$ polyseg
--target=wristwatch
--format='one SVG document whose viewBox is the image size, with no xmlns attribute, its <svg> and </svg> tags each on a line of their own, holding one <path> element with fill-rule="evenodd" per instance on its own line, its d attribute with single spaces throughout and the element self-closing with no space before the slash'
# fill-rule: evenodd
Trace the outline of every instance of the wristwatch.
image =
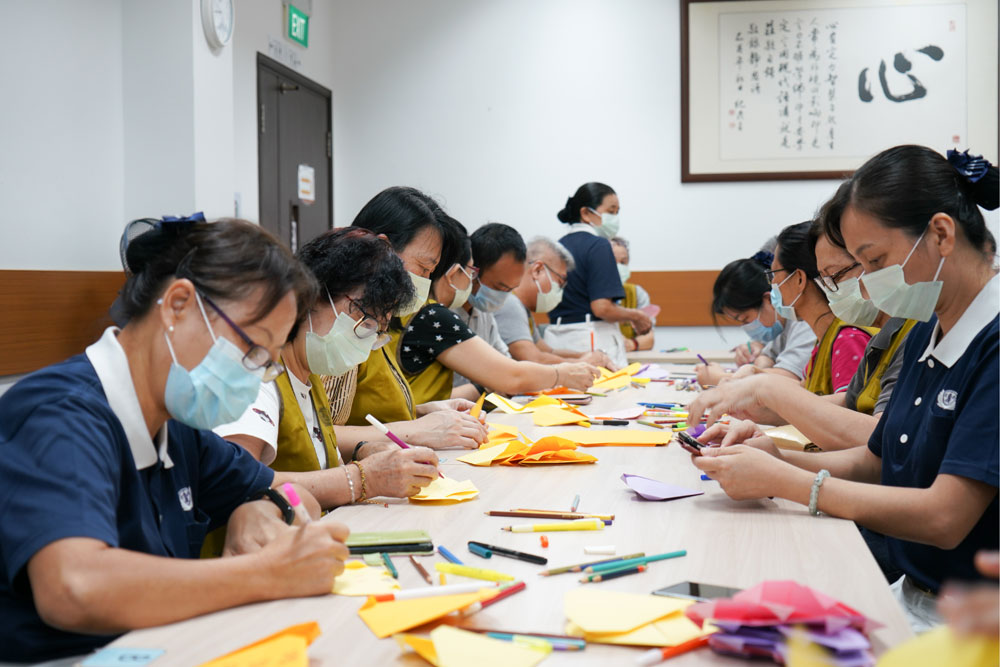
<svg viewBox="0 0 1000 667">
<path fill-rule="evenodd" d="M 369 442 L 362 440 L 357 443 L 353 451 L 351 459 L 352 462 L 357 460 L 360 449 Z"/>
<path fill-rule="evenodd" d="M 249 497 L 249 501 L 254 501 L 266 498 L 275 504 L 279 509 L 286 524 L 293 525 L 295 518 L 295 511 L 285 498 L 273 488 L 265 488 L 254 493 Z"/>
</svg>

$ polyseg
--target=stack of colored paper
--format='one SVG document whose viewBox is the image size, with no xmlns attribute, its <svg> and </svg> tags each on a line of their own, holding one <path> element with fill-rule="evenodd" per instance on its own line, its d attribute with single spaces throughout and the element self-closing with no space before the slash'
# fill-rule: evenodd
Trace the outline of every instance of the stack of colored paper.
<svg viewBox="0 0 1000 667">
<path fill-rule="evenodd" d="M 440 625 L 430 633 L 429 638 L 411 634 L 398 634 L 394 636 L 401 648 L 413 650 L 428 662 L 437 667 L 465 667 L 472 664 L 481 667 L 533 667 L 543 660 L 551 651 L 551 645 L 544 642 L 538 642 L 527 644 L 502 641 L 447 625 Z"/>
<path fill-rule="evenodd" d="M 700 625 L 708 621 L 721 630 L 709 639 L 709 646 L 719 653 L 744 657 L 766 657 L 783 664 L 788 656 L 787 638 L 803 626 L 810 642 L 824 648 L 832 663 L 840 667 L 863 667 L 875 664 L 870 645 L 865 633 L 879 625 L 855 610 L 824 594 L 792 581 L 768 581 L 736 594 L 730 599 L 721 599 L 695 604 L 686 610 L 687 617 Z"/>
<path fill-rule="evenodd" d="M 693 601 L 660 596 L 580 588 L 566 592 L 564 599 L 564 608 L 568 621 L 566 628 L 566 635 L 585 638 L 587 642 L 639 646 L 674 646 L 712 632 L 711 628 L 703 629 L 684 616 L 684 611 Z"/>
<path fill-rule="evenodd" d="M 456 459 L 474 466 L 487 466 L 494 464 L 514 466 L 523 465 L 577 463 L 596 463 L 596 457 L 576 450 L 577 446 L 575 442 L 552 436 L 547 436 L 533 442 L 514 427 L 492 423 L 487 442 L 477 450 Z"/>
<path fill-rule="evenodd" d="M 427 486 L 422 488 L 419 493 L 409 498 L 410 502 L 429 504 L 451 504 L 468 500 L 476 497 L 480 492 L 471 480 L 461 482 L 445 477 L 439 477 Z"/>
</svg>

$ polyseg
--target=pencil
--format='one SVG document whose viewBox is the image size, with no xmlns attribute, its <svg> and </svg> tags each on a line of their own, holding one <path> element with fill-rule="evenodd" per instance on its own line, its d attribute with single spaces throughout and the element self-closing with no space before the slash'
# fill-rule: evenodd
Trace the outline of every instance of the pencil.
<svg viewBox="0 0 1000 667">
<path fill-rule="evenodd" d="M 574 499 L 570 510 L 571 513 L 576 513 L 578 507 L 580 502 L 580 496 L 581 495 L 577 494 Z"/>
<path fill-rule="evenodd" d="M 433 585 L 433 581 L 428 572 L 423 566 L 418 563 L 412 554 L 408 556 L 410 561 L 421 576 L 428 584 Z"/>
<path fill-rule="evenodd" d="M 387 553 L 381 552 L 381 557 L 386 567 L 389 571 L 391 575 L 394 579 L 398 579 L 398 572 Z"/>
<path fill-rule="evenodd" d="M 660 424 L 654 422 L 642 420 L 637 420 L 637 423 L 644 425 L 649 426 L 660 429 L 665 427 Z"/>
<path fill-rule="evenodd" d="M 480 602 L 481 607 L 484 608 L 521 591 L 526 588 L 526 584 L 523 580 L 518 582 L 504 587 L 496 595 L 486 600 Z"/>
<path fill-rule="evenodd" d="M 621 577 L 639 573 L 646 571 L 647 566 L 641 565 L 635 567 L 622 569 L 604 573 L 587 576 L 580 579 L 581 583 L 596 583 Z"/>
<path fill-rule="evenodd" d="M 680 550 L 676 551 L 631 559 L 619 564 L 598 564 L 585 568 L 584 572 L 597 574 L 611 569 L 615 569 L 616 565 L 642 565 L 651 562 L 679 557 L 686 556 L 686 550 Z"/>
<path fill-rule="evenodd" d="M 590 342 L 591 352 L 595 352 L 594 335 L 594 334 L 592 330 L 590 333 Z"/>
<path fill-rule="evenodd" d="M 515 508 L 507 511 L 514 512 L 524 512 L 542 515 L 553 518 L 557 515 L 563 515 L 574 514 L 556 510 L 552 510 L 525 508 Z M 604 520 L 615 520 L 615 514 L 578 513 L 575 513 L 574 518 L 598 518 Z"/>
<path fill-rule="evenodd" d="M 546 576 L 571 572 L 579 572 L 587 567 L 619 561 L 640 558 L 646 555 L 643 551 L 638 553 L 621 556 L 578 564 L 553 568 L 539 572 L 539 575 Z"/>
</svg>

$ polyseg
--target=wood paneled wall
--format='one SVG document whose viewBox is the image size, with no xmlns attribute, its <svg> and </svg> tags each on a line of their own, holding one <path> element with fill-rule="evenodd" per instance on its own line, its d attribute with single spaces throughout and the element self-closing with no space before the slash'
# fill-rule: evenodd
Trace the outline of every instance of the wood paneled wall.
<svg viewBox="0 0 1000 667">
<path fill-rule="evenodd" d="M 20 271 L 0 270 L 0 376 L 27 373 L 81 352 L 110 324 L 108 310 L 124 282 L 123 272 L 55 271 Z M 657 321 L 658 326 L 703 326 L 713 324 L 710 312 L 712 286 L 718 271 L 636 271 L 630 280 L 641 285 L 649 292 L 652 302 L 662 307 Z"/>
<path fill-rule="evenodd" d="M 98 338 L 104 328 L 111 324 L 108 311 L 124 281 L 123 272 L 1 270 L 0 275 L 0 375 L 27 373 L 79 353 Z"/>
</svg>

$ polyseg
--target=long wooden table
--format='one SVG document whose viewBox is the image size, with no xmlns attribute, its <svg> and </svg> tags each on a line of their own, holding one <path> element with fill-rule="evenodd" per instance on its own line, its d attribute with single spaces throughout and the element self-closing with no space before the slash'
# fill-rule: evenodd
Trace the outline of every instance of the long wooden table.
<svg viewBox="0 0 1000 667">
<path fill-rule="evenodd" d="M 811 517 L 805 507 L 784 500 L 731 501 L 714 481 L 703 481 L 686 453 L 676 445 L 664 447 L 588 448 L 598 463 L 526 467 L 473 467 L 455 460 L 463 452 L 443 451 L 445 475 L 460 480 L 471 479 L 481 491 L 477 499 L 449 506 L 422 506 L 390 499 L 388 509 L 381 505 L 357 505 L 337 509 L 330 515 L 359 531 L 423 528 L 466 563 L 505 571 L 527 581 L 527 589 L 464 620 L 466 626 L 528 632 L 564 633 L 563 594 L 580 585 L 640 593 L 687 580 L 744 588 L 768 579 L 793 579 L 838 598 L 885 625 L 871 637 L 878 653 L 912 635 L 902 613 L 853 522 L 823 516 Z M 194 665 L 221 655 L 295 623 L 318 620 L 323 632 L 309 650 L 313 665 L 420 665 L 425 663 L 413 653 L 402 653 L 392 639 L 377 640 L 356 614 L 364 599 L 330 596 L 249 605 L 166 626 L 128 633 L 112 644 L 118 646 L 167 649 L 162 664 Z M 488 562 L 467 551 L 467 540 L 476 540 L 547 556 L 551 567 L 599 559 L 583 554 L 583 546 L 615 544 L 619 554 L 643 551 L 649 554 L 686 548 L 688 556 L 652 564 L 648 572 L 597 584 L 580 584 L 579 575 L 537 576 L 541 566 L 495 556 Z M 548 534 L 550 547 L 541 549 L 539 533 L 515 534 L 502 531 L 501 526 L 533 520 L 484 516 L 484 511 L 522 507 L 568 510 L 576 494 L 581 495 L 580 512 L 616 514 L 614 524 L 600 532 L 558 532 Z M 623 473 L 635 473 L 704 491 L 705 495 L 664 502 L 642 501 L 619 479 Z M 591 665 L 630 664 L 643 649 L 590 644 L 583 652 L 551 653 L 545 665 Z M 694 394 L 670 391 L 658 382 L 645 389 L 630 389 L 597 399 L 588 408 L 608 410 L 642 401 L 690 399 Z M 702 649 L 671 660 L 672 665 L 735 664 L 734 660 Z M 530 416 L 491 414 L 490 421 L 514 425 L 533 438 L 559 429 L 533 427 Z M 405 557 L 395 558 L 403 588 L 427 586 Z M 434 574 L 433 564 L 444 559 L 436 555 L 420 558 L 423 565 Z"/>
</svg>

